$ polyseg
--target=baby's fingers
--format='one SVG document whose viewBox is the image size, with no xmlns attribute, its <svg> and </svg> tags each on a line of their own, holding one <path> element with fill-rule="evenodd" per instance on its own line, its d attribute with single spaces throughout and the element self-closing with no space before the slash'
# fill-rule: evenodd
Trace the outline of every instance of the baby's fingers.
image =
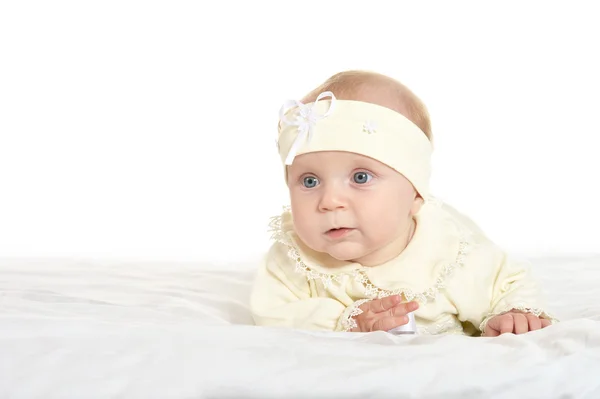
<svg viewBox="0 0 600 399">
<path fill-rule="evenodd" d="M 541 328 L 544 328 L 550 326 L 552 324 L 550 320 L 546 319 L 540 319 L 541 321 Z"/>
<path fill-rule="evenodd" d="M 489 324 L 491 329 L 495 330 L 499 334 L 495 334 L 492 336 L 500 335 L 508 333 L 513 333 L 515 323 L 512 315 L 510 313 L 499 316 L 497 316 L 490 320 Z"/>
<path fill-rule="evenodd" d="M 529 326 L 529 331 L 534 331 L 538 330 L 542 328 L 542 320 L 538 317 L 533 314 L 529 313 L 528 313 L 524 316 L 526 316 Z"/>
<path fill-rule="evenodd" d="M 394 317 L 390 316 L 388 317 L 384 317 L 380 318 L 374 323 L 372 327 L 372 331 L 388 331 L 397 327 L 407 324 L 409 320 L 407 316 L 398 316 Z"/>
<path fill-rule="evenodd" d="M 368 302 L 361 307 L 363 311 L 369 311 L 375 313 L 379 313 L 388 311 L 401 302 L 402 298 L 398 295 L 394 295 L 386 297 L 379 299 L 375 299 Z"/>
<path fill-rule="evenodd" d="M 405 303 L 401 303 L 392 308 L 389 312 L 390 316 L 395 317 L 403 316 L 414 311 L 418 309 L 419 306 L 417 302 L 413 301 L 411 302 Z"/>
<path fill-rule="evenodd" d="M 513 329 L 514 334 L 523 334 L 528 332 L 529 330 L 529 323 L 527 318 L 525 314 L 519 313 L 512 313 L 511 315 L 513 319 L 514 331 Z"/>
</svg>

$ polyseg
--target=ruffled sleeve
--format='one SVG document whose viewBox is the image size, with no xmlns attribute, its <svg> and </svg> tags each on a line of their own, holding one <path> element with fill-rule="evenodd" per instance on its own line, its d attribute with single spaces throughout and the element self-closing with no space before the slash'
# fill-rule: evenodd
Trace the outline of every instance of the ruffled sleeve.
<svg viewBox="0 0 600 399">
<path fill-rule="evenodd" d="M 510 259 L 505 252 L 490 243 L 482 243 L 469 255 L 461 272 L 461 278 L 456 279 L 456 284 L 452 289 L 452 297 L 457 308 L 459 320 L 470 323 L 483 334 L 489 320 L 494 317 L 514 310 L 533 314 L 541 318 L 547 319 L 554 323 L 559 321 L 547 311 L 543 295 L 528 263 Z"/>
<path fill-rule="evenodd" d="M 286 247 L 276 242 L 272 247 L 258 271 L 254 284 L 251 296 L 250 306 L 255 323 L 260 326 L 285 327 L 308 330 L 337 331 L 346 331 L 349 325 L 349 315 L 355 312 L 352 308 L 335 299 L 326 297 L 311 297 L 310 285 L 304 274 L 296 272 L 293 263 L 287 255 Z"/>
</svg>

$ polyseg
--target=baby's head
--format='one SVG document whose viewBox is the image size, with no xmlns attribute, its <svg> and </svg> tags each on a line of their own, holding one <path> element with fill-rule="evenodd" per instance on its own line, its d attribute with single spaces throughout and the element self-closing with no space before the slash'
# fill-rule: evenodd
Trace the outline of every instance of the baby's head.
<svg viewBox="0 0 600 399">
<path fill-rule="evenodd" d="M 372 72 L 356 70 L 341 72 L 332 76 L 319 86 L 310 92 L 300 101 L 305 104 L 314 102 L 321 93 L 331 91 L 338 100 L 352 100 L 375 104 L 388 108 L 401 114 L 415 124 L 425 135 L 432 142 L 432 137 L 430 117 L 427 109 L 423 102 L 408 88 L 400 82 L 388 76 Z"/>
<path fill-rule="evenodd" d="M 431 125 L 426 107 L 407 87 L 386 76 L 370 72 L 350 71 L 334 75 L 298 102 L 290 103 L 291 110 L 282 109 L 280 126 L 279 149 L 286 166 L 286 178 L 290 192 L 292 213 L 296 234 L 310 249 L 328 254 L 338 260 L 355 261 L 367 266 L 374 266 L 395 258 L 407 246 L 415 227 L 414 216 L 418 213 L 428 192 L 431 146 Z"/>
</svg>

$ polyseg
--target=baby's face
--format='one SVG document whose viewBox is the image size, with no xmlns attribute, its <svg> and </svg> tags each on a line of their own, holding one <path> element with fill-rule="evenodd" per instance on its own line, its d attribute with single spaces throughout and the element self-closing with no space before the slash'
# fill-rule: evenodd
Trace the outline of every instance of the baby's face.
<svg viewBox="0 0 600 399">
<path fill-rule="evenodd" d="M 391 168 L 373 159 L 353 153 L 329 151 L 304 154 L 296 157 L 293 163 L 288 170 L 288 182 L 291 198 L 292 214 L 297 235 L 307 246 L 316 251 L 326 253 L 338 260 L 355 261 L 367 266 L 380 264 L 396 256 L 403 250 L 412 221 L 412 217 L 418 210 L 422 202 L 411 183 L 403 176 Z"/>
</svg>

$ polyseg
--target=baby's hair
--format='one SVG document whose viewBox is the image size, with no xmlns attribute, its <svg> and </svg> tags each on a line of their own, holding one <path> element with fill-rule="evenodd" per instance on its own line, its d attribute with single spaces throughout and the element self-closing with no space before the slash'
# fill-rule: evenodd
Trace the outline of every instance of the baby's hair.
<svg viewBox="0 0 600 399">
<path fill-rule="evenodd" d="M 332 91 L 339 100 L 354 100 L 372 103 L 388 108 L 400 113 L 420 128 L 431 142 L 433 138 L 429 113 L 425 105 L 413 92 L 400 82 L 388 76 L 374 72 L 359 70 L 350 70 L 335 74 L 309 93 L 302 100 L 303 104 L 314 102 L 319 94 L 325 91 Z"/>
</svg>

